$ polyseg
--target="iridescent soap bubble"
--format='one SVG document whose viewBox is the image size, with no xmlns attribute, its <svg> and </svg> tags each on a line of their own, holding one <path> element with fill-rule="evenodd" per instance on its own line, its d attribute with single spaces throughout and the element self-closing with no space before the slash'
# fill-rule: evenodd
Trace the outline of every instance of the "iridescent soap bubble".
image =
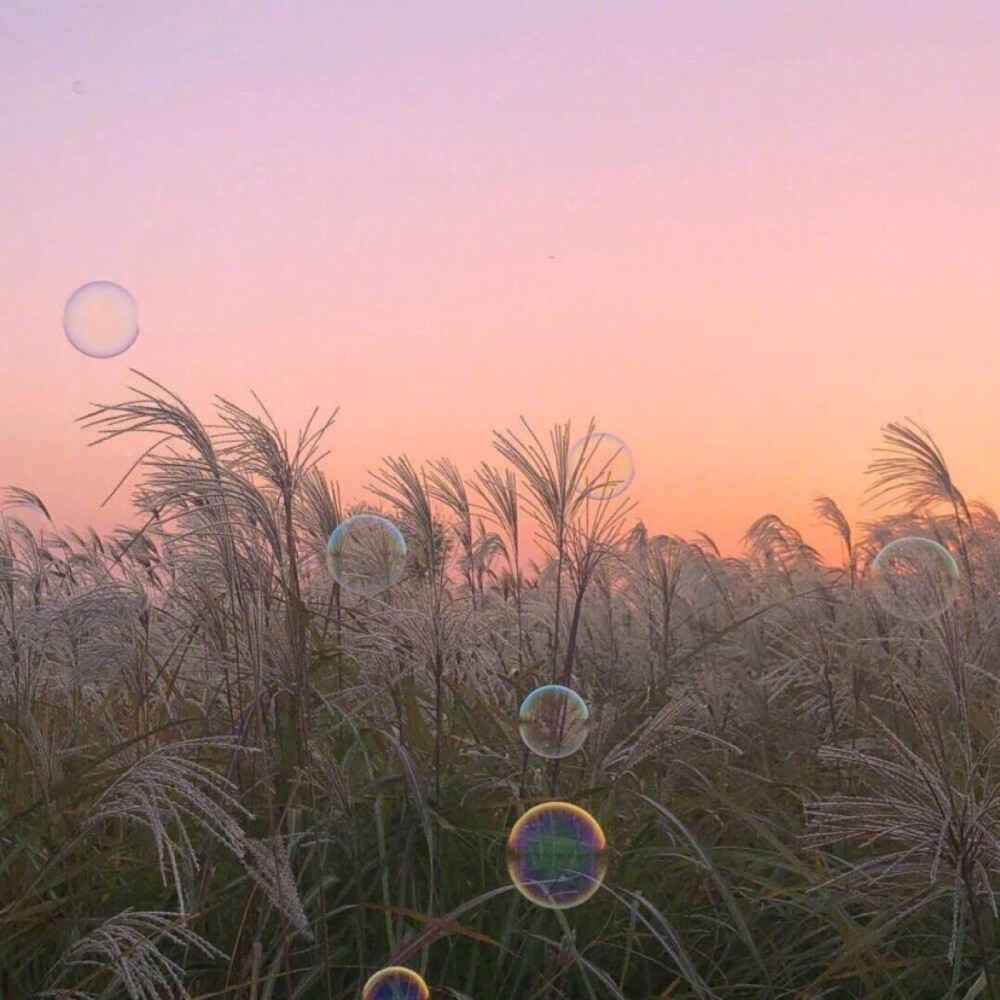
<svg viewBox="0 0 1000 1000">
<path fill-rule="evenodd" d="M 326 548 L 326 561 L 331 574 L 342 588 L 365 597 L 379 593 L 396 583 L 403 575 L 406 559 L 406 544 L 402 534 L 390 520 L 376 514 L 362 513 L 346 519 L 330 535 Z"/>
<path fill-rule="evenodd" d="M 362 1000 L 429 1000 L 430 992 L 424 981 L 416 972 L 401 966 L 389 966 L 375 973 L 365 984 L 362 991 Z"/>
<path fill-rule="evenodd" d="M 959 568 L 950 553 L 936 541 L 921 537 L 905 537 L 889 543 L 878 554 L 872 564 L 870 574 L 876 599 L 887 612 L 899 618 L 912 621 L 923 621 L 940 615 L 954 603 L 959 591 Z"/>
<path fill-rule="evenodd" d="M 628 446 L 614 434 L 595 432 L 581 439 L 574 445 L 569 454 L 569 470 L 574 470 L 585 455 L 585 464 L 577 484 L 577 492 L 588 499 L 597 500 L 611 499 L 624 493 L 632 483 L 635 474 L 632 456 Z"/>
<path fill-rule="evenodd" d="M 552 909 L 566 909 L 579 905 L 594 895 L 607 874 L 606 840 L 601 827 L 591 815 L 580 807 L 566 802 L 550 801 L 531 808 L 516 822 L 510 833 L 507 846 L 507 867 L 514 885 L 528 900 L 542 907 Z"/>
<path fill-rule="evenodd" d="M 139 333 L 137 302 L 126 289 L 115 283 L 107 281 L 94 281 L 79 287 L 67 300 L 63 316 L 63 326 L 67 337 L 78 350 L 91 357 L 104 359 L 114 357 L 124 352 L 134 343 Z"/>
<path fill-rule="evenodd" d="M 532 752 L 549 759 L 563 758 L 577 751 L 585 742 L 589 729 L 589 710 L 581 696 L 569 688 L 561 685 L 548 685 L 537 688 L 527 695 L 520 708 L 518 718 L 519 729 L 524 742 Z"/>
</svg>

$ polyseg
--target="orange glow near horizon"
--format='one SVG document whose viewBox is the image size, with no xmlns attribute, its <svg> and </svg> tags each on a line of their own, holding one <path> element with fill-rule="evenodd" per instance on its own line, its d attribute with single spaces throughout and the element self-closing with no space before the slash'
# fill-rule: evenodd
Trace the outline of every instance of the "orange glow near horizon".
<svg viewBox="0 0 1000 1000">
<path fill-rule="evenodd" d="M 862 504 L 882 425 L 912 416 L 930 429 L 966 497 L 1000 501 L 994 385 L 1000 312 L 1000 208 L 995 189 L 1000 8 L 983 0 L 918 12 L 900 0 L 829 10 L 818 4 L 782 2 L 755 11 L 733 0 L 671 5 L 641 2 L 613 10 L 595 2 L 534 5 L 371 4 L 173 3 L 168 9 L 107 0 L 84 6 L 15 3 L 0 10 L 0 113 L 4 182 L 0 197 L 1 484 L 31 488 L 48 504 L 56 524 L 104 531 L 135 519 L 127 486 L 103 509 L 100 504 L 151 439 L 139 436 L 88 449 L 93 436 L 74 421 L 96 404 L 124 400 L 137 368 L 175 392 L 209 424 L 216 393 L 252 410 L 254 389 L 293 439 L 313 408 L 339 412 L 321 467 L 340 484 L 345 505 L 371 500 L 368 474 L 388 455 L 406 455 L 416 464 L 447 455 L 468 475 L 483 460 L 499 464 L 491 431 L 520 428 L 521 414 L 544 441 L 557 421 L 582 434 L 589 420 L 627 442 L 635 460 L 635 513 L 653 534 L 709 535 L 730 555 L 756 517 L 778 513 L 834 564 L 843 560 L 837 536 L 816 524 L 814 497 L 831 495 L 857 529 L 879 512 Z M 121 283 L 138 301 L 140 336 L 124 355 L 101 361 L 76 352 L 61 330 L 62 309 L 72 290 L 95 279 Z"/>
</svg>

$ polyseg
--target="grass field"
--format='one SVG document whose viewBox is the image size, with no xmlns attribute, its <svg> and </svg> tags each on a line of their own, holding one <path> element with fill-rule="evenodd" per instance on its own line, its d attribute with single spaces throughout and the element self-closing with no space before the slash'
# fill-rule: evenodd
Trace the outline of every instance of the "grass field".
<svg viewBox="0 0 1000 1000">
<path fill-rule="evenodd" d="M 741 558 L 723 558 L 711 540 L 649 535 L 627 497 L 586 494 L 587 458 L 567 425 L 538 436 L 527 424 L 495 434 L 495 456 L 464 476 L 446 459 L 417 469 L 405 458 L 386 458 L 372 478 L 372 502 L 406 537 L 404 578 L 372 598 L 342 590 L 326 570 L 325 542 L 350 511 L 318 467 L 333 421 L 311 422 L 291 446 L 261 405 L 259 416 L 223 401 L 207 425 L 167 390 L 145 377 L 123 403 L 98 407 L 82 420 L 98 439 L 134 434 L 138 465 L 133 498 L 142 526 L 106 536 L 28 527 L 18 514 L 26 505 L 47 519 L 43 501 L 24 488 L 7 489 L 0 549 L 0 997 L 356 1000 L 367 977 L 393 963 L 418 970 L 437 999 L 676 998 L 1000 998 L 998 700 L 1000 521 L 987 504 L 966 502 L 928 433 L 913 423 L 887 425 L 882 456 L 872 463 L 872 495 L 901 509 L 853 532 L 832 498 L 817 497 L 817 515 L 843 539 L 844 565 L 825 566 L 793 527 L 768 514 L 749 527 Z M 512 886 L 504 858 L 508 831 L 529 806 L 559 798 L 589 810 L 607 834 L 608 874 L 599 892 L 569 911 L 536 908 Z M 866 569 L 887 541 L 912 534 L 938 540 L 961 571 L 958 598 L 944 614 L 916 622 L 889 616 L 874 597 Z M 555 681 L 573 687 L 589 704 L 592 728 L 581 750 L 557 762 L 528 754 L 517 728 L 518 705 L 534 687 Z M 547 555 L 539 567 L 522 557 L 533 534 Z"/>
</svg>

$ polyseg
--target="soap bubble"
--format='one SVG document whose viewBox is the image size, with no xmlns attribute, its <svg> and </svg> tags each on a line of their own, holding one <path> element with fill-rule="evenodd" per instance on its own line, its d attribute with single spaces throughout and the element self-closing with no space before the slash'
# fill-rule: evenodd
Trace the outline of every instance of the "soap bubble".
<svg viewBox="0 0 1000 1000">
<path fill-rule="evenodd" d="M 120 285 L 107 281 L 94 281 L 80 287 L 66 301 L 63 318 L 64 330 L 68 339 L 81 352 L 91 357 L 104 359 L 120 355 L 135 342 L 139 332 L 137 303 L 131 294 Z"/>
<path fill-rule="evenodd" d="M 954 603 L 959 591 L 959 571 L 955 560 L 943 546 L 931 539 L 916 536 L 898 539 L 888 544 L 879 552 L 871 566 L 870 577 L 874 586 L 874 596 L 887 612 L 899 618 L 914 621 L 923 621 L 941 614 Z"/>
<path fill-rule="evenodd" d="M 567 909 L 579 905 L 595 894 L 607 873 L 606 840 L 601 827 L 591 815 L 580 807 L 566 802 L 550 801 L 531 808 L 516 822 L 510 833 L 507 846 L 507 867 L 513 883 L 525 898 L 541 907 L 551 909 Z"/>
<path fill-rule="evenodd" d="M 577 484 L 577 490 L 580 495 L 593 500 L 611 499 L 624 493 L 633 481 L 635 473 L 632 455 L 627 445 L 614 434 L 596 432 L 577 441 L 569 453 L 569 469 L 574 471 L 582 457 L 587 456 Z"/>
<path fill-rule="evenodd" d="M 405 569 L 406 545 L 402 534 L 387 518 L 370 513 L 362 513 L 346 519 L 330 535 L 326 548 L 326 561 L 331 574 L 343 589 L 367 597 L 385 590 L 400 579 Z"/>
<path fill-rule="evenodd" d="M 537 688 L 527 695 L 519 709 L 518 722 L 523 741 L 532 752 L 549 759 L 563 758 L 577 751 L 585 742 L 589 729 L 589 714 L 587 706 L 581 696 L 569 688 L 561 685 L 548 685 Z"/>
<path fill-rule="evenodd" d="M 424 980 L 414 971 L 402 966 L 389 966 L 377 972 L 365 983 L 362 993 L 362 1000 L 429 1000 L 430 992 Z"/>
</svg>

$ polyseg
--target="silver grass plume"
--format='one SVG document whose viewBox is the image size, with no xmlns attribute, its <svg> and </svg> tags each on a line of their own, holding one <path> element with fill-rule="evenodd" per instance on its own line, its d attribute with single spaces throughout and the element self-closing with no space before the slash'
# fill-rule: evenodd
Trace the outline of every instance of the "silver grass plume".
<svg viewBox="0 0 1000 1000">
<path fill-rule="evenodd" d="M 616 779 L 622 777 L 645 760 L 655 755 L 661 755 L 686 738 L 694 736 L 705 738 L 741 756 L 741 751 L 731 744 L 707 732 L 680 724 L 680 720 L 691 714 L 697 704 L 695 698 L 690 695 L 685 695 L 669 702 L 654 715 L 647 719 L 634 734 L 608 751 L 600 766 Z"/>
<path fill-rule="evenodd" d="M 298 891 L 295 877 L 291 867 L 287 849 L 283 841 L 277 838 L 269 843 L 246 836 L 244 840 L 242 857 L 247 871 L 253 880 L 264 892 L 273 906 L 289 919 L 293 926 L 309 940 L 313 937 Z"/>
<path fill-rule="evenodd" d="M 111 974 L 111 989 L 123 989 L 131 1000 L 190 1000 L 183 982 L 184 969 L 160 950 L 160 944 L 165 942 L 181 948 L 196 948 L 208 957 L 225 959 L 226 955 L 190 928 L 183 926 L 184 915 L 157 911 L 126 911 L 110 917 L 71 946 L 60 958 L 56 969 L 62 972 L 75 967 L 86 967 L 105 970 Z M 89 1000 L 97 994 L 61 989 L 52 989 L 38 995 L 39 1000 Z"/>
</svg>

